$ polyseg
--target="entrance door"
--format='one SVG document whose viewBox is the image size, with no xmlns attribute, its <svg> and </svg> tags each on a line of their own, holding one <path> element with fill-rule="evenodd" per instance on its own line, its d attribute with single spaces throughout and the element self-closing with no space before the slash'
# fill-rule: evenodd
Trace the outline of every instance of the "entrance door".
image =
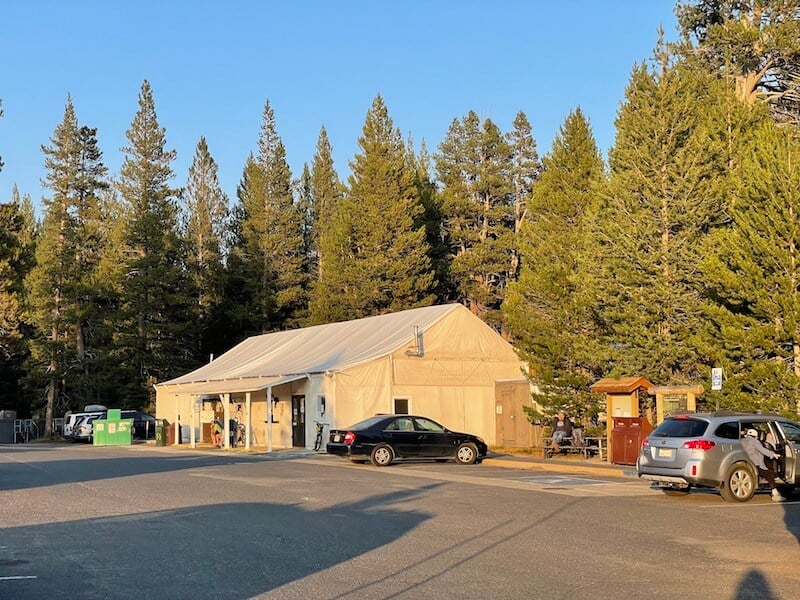
<svg viewBox="0 0 800 600">
<path fill-rule="evenodd" d="M 292 443 L 293 447 L 306 447 L 306 430 L 305 407 L 305 395 L 292 395 L 291 399 L 292 405 Z"/>
<path fill-rule="evenodd" d="M 527 380 L 495 381 L 495 426 L 496 444 L 500 446 L 517 447 L 532 447 L 532 427 L 523 408 L 530 404 L 530 388 Z"/>
</svg>

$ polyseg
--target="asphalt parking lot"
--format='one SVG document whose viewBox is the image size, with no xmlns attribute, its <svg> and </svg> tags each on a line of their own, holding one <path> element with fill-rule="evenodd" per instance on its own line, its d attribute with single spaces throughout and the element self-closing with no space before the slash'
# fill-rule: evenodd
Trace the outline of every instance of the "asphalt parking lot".
<svg viewBox="0 0 800 600">
<path fill-rule="evenodd" d="M 791 598 L 800 585 L 798 572 L 800 525 L 797 504 L 778 505 L 761 496 L 744 506 L 724 502 L 716 493 L 698 493 L 682 499 L 668 498 L 638 480 L 608 474 L 547 471 L 527 465 L 417 463 L 378 468 L 320 454 L 278 453 L 272 456 L 135 447 L 34 446 L 0 447 L 0 494 L 5 508 L 0 513 L 0 598 L 569 598 L 628 597 Z"/>
</svg>

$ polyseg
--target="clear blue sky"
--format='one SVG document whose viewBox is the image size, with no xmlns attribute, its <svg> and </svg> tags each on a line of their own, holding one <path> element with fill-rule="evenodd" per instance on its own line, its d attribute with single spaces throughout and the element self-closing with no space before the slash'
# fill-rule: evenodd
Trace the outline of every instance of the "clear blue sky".
<svg viewBox="0 0 800 600">
<path fill-rule="evenodd" d="M 204 135 L 219 166 L 221 186 L 233 201 L 247 154 L 255 150 L 265 101 L 269 99 L 294 177 L 313 159 L 320 127 L 327 127 L 339 176 L 347 176 L 368 107 L 377 93 L 383 96 L 396 126 L 435 152 L 452 120 L 473 110 L 508 131 L 518 110 L 526 112 L 542 155 L 547 151 L 566 115 L 579 105 L 590 120 L 600 148 L 605 153 L 613 143 L 615 116 L 633 65 L 650 58 L 662 25 L 668 39 L 675 39 L 674 0 L 571 0 L 483 1 L 463 0 L 349 1 L 139 0 L 134 2 L 7 0 L 0 9 L 0 97 L 5 115 L 0 120 L 0 156 L 6 164 L 0 174 L 0 201 L 9 201 L 14 183 L 38 205 L 44 173 L 42 151 L 62 118 L 67 95 L 71 93 L 80 124 L 96 127 L 106 166 L 116 175 L 123 158 L 120 149 L 138 106 L 138 94 L 144 78 L 151 82 L 159 122 L 166 130 L 168 149 L 178 150 L 173 185 L 184 186 L 198 139 Z"/>
</svg>

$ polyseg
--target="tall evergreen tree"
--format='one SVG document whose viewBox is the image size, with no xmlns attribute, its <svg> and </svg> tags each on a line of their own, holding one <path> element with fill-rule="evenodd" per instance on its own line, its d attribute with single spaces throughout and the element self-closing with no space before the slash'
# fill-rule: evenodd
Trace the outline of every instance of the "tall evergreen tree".
<svg viewBox="0 0 800 600">
<path fill-rule="evenodd" d="M 302 257 L 301 267 L 306 302 L 310 302 L 311 295 L 318 275 L 319 264 L 318 245 L 316 238 L 317 233 L 315 204 L 313 192 L 311 171 L 307 163 L 304 163 L 301 177 L 295 183 L 296 206 L 300 216 L 300 231 L 302 243 L 300 253 Z M 308 322 L 309 311 L 307 303 L 303 310 L 297 314 L 302 323 Z"/>
<path fill-rule="evenodd" d="M 311 204 L 310 214 L 312 234 L 312 253 L 315 257 L 315 278 L 318 278 L 321 268 L 321 238 L 331 223 L 336 204 L 343 197 L 343 187 L 336 171 L 332 155 L 333 151 L 327 135 L 326 129 L 322 126 L 318 139 L 315 153 L 312 163 L 310 177 L 308 181 Z"/>
<path fill-rule="evenodd" d="M 425 228 L 427 245 L 430 249 L 429 254 L 434 272 L 436 285 L 435 292 L 438 303 L 445 303 L 454 301 L 458 298 L 453 292 L 454 287 L 449 279 L 450 261 L 442 205 L 442 197 L 437 187 L 432 171 L 432 159 L 423 140 L 421 144 L 419 153 L 415 153 L 410 140 L 408 145 L 407 154 L 411 162 L 410 167 L 415 171 L 415 182 L 423 209 L 422 222 Z"/>
<path fill-rule="evenodd" d="M 318 139 L 315 153 L 312 164 L 310 184 L 313 203 L 314 240 L 317 247 L 319 246 L 319 239 L 331 218 L 336 205 L 343 195 L 343 188 L 334 164 L 333 151 L 327 135 L 326 129 L 322 126 Z"/>
<path fill-rule="evenodd" d="M 24 229 L 24 219 L 17 201 L 0 204 L 0 362 L 5 362 L 15 357 L 20 353 L 23 340 L 21 328 L 23 321 L 23 280 L 27 265 L 26 248 L 23 241 Z"/>
<path fill-rule="evenodd" d="M 594 228 L 593 266 L 583 274 L 596 290 L 595 304 L 605 333 L 599 350 L 609 354 L 617 371 L 643 376 L 655 381 L 674 384 L 696 381 L 702 374 L 697 335 L 703 326 L 702 301 L 703 279 L 699 268 L 708 232 L 725 208 L 715 188 L 724 155 L 709 127 L 706 102 L 715 82 L 691 69 L 682 61 L 673 61 L 663 42 L 657 50 L 654 70 L 640 64 L 634 70 L 626 92 L 626 99 L 617 116 L 617 141 L 610 153 L 611 176 L 604 205 Z"/>
<path fill-rule="evenodd" d="M 225 328 L 222 318 L 222 307 L 225 281 L 224 272 L 224 261 L 228 214 L 228 201 L 219 184 L 217 164 L 211 155 L 205 138 L 201 137 L 198 142 L 192 164 L 189 170 L 189 178 L 182 197 L 184 205 L 184 230 L 187 252 L 187 267 L 194 286 L 193 297 L 197 312 L 196 331 L 196 356 L 202 357 L 225 350 L 226 346 L 220 345 L 227 340 L 220 340 L 220 329 Z"/>
<path fill-rule="evenodd" d="M 45 210 L 42 233 L 36 249 L 35 264 L 26 281 L 29 314 L 39 334 L 32 341 L 32 359 L 46 388 L 45 433 L 51 435 L 54 414 L 67 409 L 65 383 L 74 355 L 74 348 L 70 342 L 75 336 L 75 328 L 65 313 L 73 307 L 74 295 L 71 289 L 78 276 L 76 255 L 78 246 L 75 210 L 78 200 L 78 184 L 81 148 L 79 138 L 79 127 L 72 100 L 68 95 L 63 119 L 56 127 L 49 146 L 42 146 L 47 173 L 43 183 L 52 193 L 52 197 L 43 199 Z"/>
<path fill-rule="evenodd" d="M 166 148 L 165 130 L 158 123 L 150 83 L 144 80 L 139 96 L 139 108 L 127 133 L 128 145 L 123 149 L 125 156 L 116 187 L 126 205 L 127 221 L 124 234 L 125 271 L 122 283 L 118 327 L 115 343 L 115 353 L 121 368 L 127 372 L 124 402 L 131 406 L 143 405 L 152 395 L 152 384 L 175 375 L 193 363 L 190 326 L 195 314 L 191 304 L 190 283 L 184 269 L 184 253 L 178 231 L 176 193 L 168 184 L 173 176 L 171 164 L 177 154 Z"/>
<path fill-rule="evenodd" d="M 343 187 L 335 168 L 332 153 L 332 149 L 324 126 L 320 131 L 313 160 L 309 183 L 312 202 L 311 218 L 312 222 L 312 266 L 313 272 L 309 305 L 308 323 L 313 325 L 341 319 L 334 311 L 334 303 L 338 300 L 332 293 L 333 276 L 335 272 L 327 276 L 326 269 L 335 269 L 340 247 L 336 239 L 341 230 L 333 225 L 343 218 L 337 207 L 343 196 Z"/>
<path fill-rule="evenodd" d="M 75 234 L 74 240 L 75 276 L 71 278 L 67 288 L 68 304 L 65 308 L 65 317 L 74 329 L 74 361 L 70 382 L 72 409 L 84 404 L 102 402 L 107 390 L 101 383 L 101 365 L 109 350 L 110 336 L 103 324 L 107 317 L 97 276 L 97 272 L 104 249 L 108 242 L 109 221 L 103 207 L 101 196 L 109 187 L 107 180 L 107 171 L 96 136 L 97 129 L 81 125 L 77 132 L 79 151 L 75 190 L 74 218 Z"/>
<path fill-rule="evenodd" d="M 513 130 L 506 135 L 513 152 L 513 165 L 511 171 L 513 186 L 514 226 L 513 230 L 515 237 L 519 239 L 528 208 L 527 204 L 535 184 L 541 175 L 543 167 L 538 154 L 537 145 L 532 133 L 530 122 L 524 112 L 520 111 L 516 116 L 513 125 Z M 515 244 L 512 249 L 510 272 L 514 281 L 518 277 L 520 265 L 520 253 Z"/>
<path fill-rule="evenodd" d="M 252 153 L 246 161 L 241 180 L 237 188 L 238 201 L 231 207 L 229 239 L 230 246 L 226 264 L 224 298 L 224 309 L 225 319 L 229 325 L 228 330 L 227 348 L 249 336 L 263 333 L 263 313 L 264 299 L 259 292 L 261 280 L 259 254 L 258 249 L 245 234 L 245 225 L 248 219 L 245 203 L 260 176 Z"/>
<path fill-rule="evenodd" d="M 286 158 L 285 148 L 276 130 L 274 112 L 267 100 L 264 108 L 261 130 L 258 142 L 259 154 L 247 162 L 238 193 L 242 208 L 241 213 L 243 219 L 241 225 L 243 247 L 239 248 L 238 254 L 245 262 L 246 271 L 253 276 L 254 291 L 250 294 L 255 302 L 253 309 L 259 316 L 261 331 L 273 331 L 297 326 L 305 312 L 307 304 L 307 281 L 303 271 L 303 247 L 302 224 L 303 216 L 294 201 L 291 182 L 291 174 Z"/>
<path fill-rule="evenodd" d="M 723 367 L 727 376 L 720 402 L 721 408 L 756 409 L 800 413 L 800 217 L 797 210 L 800 199 L 800 142 L 790 131 L 764 119 L 751 143 L 741 148 L 742 161 L 732 174 L 736 201 L 731 205 L 732 226 L 715 231 L 713 249 L 702 265 L 711 291 L 710 320 L 714 324 L 721 356 L 718 365 Z"/>
<path fill-rule="evenodd" d="M 471 111 L 460 121 L 454 120 L 440 146 L 436 161 L 438 177 L 444 187 L 442 194 L 442 207 L 451 255 L 451 275 L 456 285 L 459 300 L 497 329 L 502 327 L 500 308 L 507 284 L 514 278 L 511 272 L 514 246 L 513 150 L 495 124 L 488 119 L 481 124 L 476 113 Z"/>
<path fill-rule="evenodd" d="M 347 196 L 335 204 L 334 213 L 321 240 L 321 273 L 311 308 L 312 322 L 326 322 L 356 318 L 427 305 L 433 302 L 433 276 L 423 227 L 418 223 L 423 211 L 414 179 L 415 173 L 409 168 L 400 132 L 394 126 L 383 99 L 378 94 L 367 114 L 359 141 L 360 152 L 352 160 Z"/>
<path fill-rule="evenodd" d="M 97 142 L 95 129 L 79 125 L 72 102 L 68 97 L 63 120 L 56 128 L 49 147 L 43 147 L 47 172 L 45 184 L 53 193 L 53 197 L 45 200 L 46 211 L 41 239 L 36 252 L 36 265 L 28 279 L 29 286 L 28 303 L 39 334 L 33 339 L 33 358 L 47 384 L 46 432 L 51 430 L 53 413 L 84 403 L 93 401 L 99 396 L 96 380 L 99 340 L 91 337 L 101 320 L 97 310 L 95 274 L 104 238 L 105 220 L 98 207 L 98 193 L 107 188 L 106 171 Z"/>
<path fill-rule="evenodd" d="M 24 280 L 32 265 L 33 246 L 30 242 L 25 210 L 21 205 L 18 190 L 14 187 L 11 203 L 0 203 L 0 408 L 18 411 L 18 417 L 29 414 L 30 402 L 20 384 L 23 378 L 23 364 L 28 355 L 28 341 L 30 333 L 24 317 Z"/>
<path fill-rule="evenodd" d="M 519 238 L 522 262 L 519 280 L 510 285 L 503 308 L 507 323 L 515 344 L 530 365 L 536 392 L 534 399 L 547 410 L 566 409 L 574 416 L 585 416 L 592 408 L 587 388 L 597 374 L 585 341 L 593 330 L 589 312 L 582 301 L 585 296 L 584 278 L 580 276 L 579 264 L 585 253 L 589 221 L 598 201 L 598 192 L 604 180 L 604 164 L 587 121 L 579 107 L 567 117 L 543 162 L 544 169 L 528 200 Z M 539 174 L 529 168 L 525 172 Z M 538 164 L 529 159 L 531 165 Z"/>
</svg>

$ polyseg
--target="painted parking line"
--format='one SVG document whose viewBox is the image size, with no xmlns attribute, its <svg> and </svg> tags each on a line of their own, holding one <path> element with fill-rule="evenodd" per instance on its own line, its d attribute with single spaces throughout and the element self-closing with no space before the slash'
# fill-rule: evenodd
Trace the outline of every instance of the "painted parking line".
<svg viewBox="0 0 800 600">
<path fill-rule="evenodd" d="M 17 580 L 36 579 L 39 577 L 34 575 L 29 575 L 27 576 L 0 576 L 0 581 L 11 580 Z"/>
<path fill-rule="evenodd" d="M 517 478 L 518 481 L 528 482 L 538 484 L 546 484 L 551 485 L 555 484 L 562 485 L 609 485 L 613 482 L 565 476 L 533 476 L 529 477 Z"/>
</svg>

